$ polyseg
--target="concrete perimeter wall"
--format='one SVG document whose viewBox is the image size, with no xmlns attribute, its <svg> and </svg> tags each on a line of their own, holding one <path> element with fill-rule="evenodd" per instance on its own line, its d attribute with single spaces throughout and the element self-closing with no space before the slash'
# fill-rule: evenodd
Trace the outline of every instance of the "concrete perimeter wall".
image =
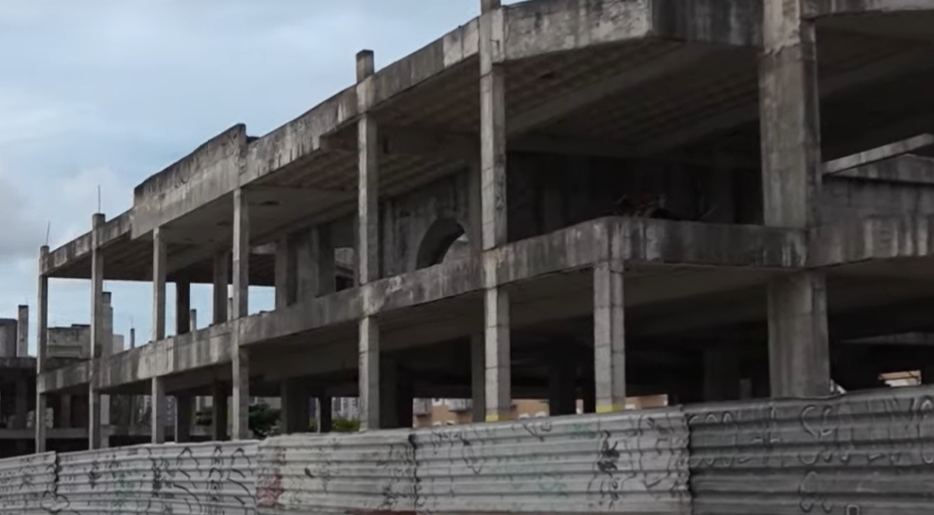
<svg viewBox="0 0 934 515">
<path fill-rule="evenodd" d="M 934 387 L 888 390 L 815 400 L 767 400 L 635 411 L 612 415 L 559 417 L 503 423 L 353 434 L 307 435 L 271 438 L 259 443 L 253 441 L 180 445 L 143 446 L 66 454 L 49 453 L 0 461 L 0 514 L 64 513 L 289 514 L 366 513 L 592 513 L 730 515 L 783 515 L 816 513 L 838 515 L 930 514 L 934 505 Z"/>
</svg>

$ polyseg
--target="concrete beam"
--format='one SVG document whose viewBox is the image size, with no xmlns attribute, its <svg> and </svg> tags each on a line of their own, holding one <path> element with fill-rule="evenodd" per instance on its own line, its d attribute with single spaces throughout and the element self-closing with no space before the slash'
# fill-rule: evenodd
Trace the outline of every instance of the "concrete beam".
<svg viewBox="0 0 934 515">
<path fill-rule="evenodd" d="M 811 239 L 814 243 L 808 257 L 808 267 L 820 267 L 886 259 L 905 258 L 916 258 L 934 256 L 934 218 L 926 216 L 905 216 L 841 221 L 819 227 L 812 230 Z"/>
<path fill-rule="evenodd" d="M 191 153 L 140 184 L 134 191 L 132 238 L 136 239 L 183 216 L 203 207 L 209 203 L 219 199 L 239 187 L 248 145 L 245 125 L 237 124 L 208 141 Z"/>
<path fill-rule="evenodd" d="M 811 7 L 803 14 L 806 18 L 811 19 L 832 16 L 867 14 L 884 14 L 919 11 L 934 11 L 934 1 L 930 0 L 826 0 L 810 3 Z"/>
<path fill-rule="evenodd" d="M 627 68 L 621 72 L 579 88 L 568 94 L 537 105 L 527 111 L 511 116 L 507 125 L 509 136 L 514 136 L 533 131 L 551 122 L 565 117 L 574 112 L 596 103 L 612 95 L 676 73 L 686 68 L 701 65 L 703 60 L 711 55 L 711 49 L 700 46 L 680 46 L 657 58 L 633 68 Z"/>
<path fill-rule="evenodd" d="M 505 60 L 517 60 L 545 54 L 580 49 L 595 45 L 621 42 L 643 38 L 650 35 L 652 25 L 650 3 L 646 0 L 594 3 L 587 0 L 568 0 L 559 2 L 527 2 L 515 4 L 503 9 L 490 10 L 501 20 L 495 23 L 501 27 L 495 34 L 498 50 Z M 480 43 L 482 60 L 483 30 L 483 17 L 481 13 L 481 32 Z"/>
<path fill-rule="evenodd" d="M 850 177 L 862 177 L 857 174 L 846 173 L 856 168 L 868 165 L 909 153 L 929 146 L 934 145 L 934 134 L 922 134 L 917 136 L 837 159 L 824 163 L 823 173 L 827 175 L 841 174 Z"/>
<path fill-rule="evenodd" d="M 762 3 L 743 0 L 694 0 L 687 2 L 680 0 L 654 0 L 652 4 L 653 25 L 652 34 L 658 37 L 705 43 L 753 48 L 761 47 L 762 11 Z"/>
<path fill-rule="evenodd" d="M 874 62 L 863 67 L 833 75 L 820 77 L 819 86 L 819 96 L 824 98 L 855 89 L 865 84 L 911 74 L 934 67 L 929 57 L 928 49 L 921 49 Z M 760 114 L 758 105 L 750 102 L 705 118 L 694 125 L 686 125 L 674 131 L 669 132 L 664 139 L 641 147 L 642 156 L 650 156 L 667 153 L 675 149 L 686 146 L 732 128 L 755 121 Z"/>
</svg>

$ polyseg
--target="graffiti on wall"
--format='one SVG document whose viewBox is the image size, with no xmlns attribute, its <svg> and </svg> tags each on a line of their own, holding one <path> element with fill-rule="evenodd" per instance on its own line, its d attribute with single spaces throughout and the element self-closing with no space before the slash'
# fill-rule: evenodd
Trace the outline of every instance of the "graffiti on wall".
<svg viewBox="0 0 934 515">
<path fill-rule="evenodd" d="M 919 489 L 934 466 L 934 396 L 888 393 L 809 401 L 763 401 L 754 406 L 748 403 L 727 408 L 698 408 L 689 410 L 688 423 L 691 429 L 691 471 L 695 502 L 702 506 L 708 501 L 716 504 L 723 482 L 736 477 L 738 493 L 747 495 L 750 502 L 763 502 L 760 492 L 771 491 L 771 503 L 787 505 L 802 514 L 818 513 L 847 515 L 864 512 L 875 503 L 888 502 L 895 509 L 899 502 L 933 501 L 926 487 Z"/>
<path fill-rule="evenodd" d="M 85 513 L 98 509 L 108 508 L 117 512 L 219 515 L 251 515 L 255 513 L 255 474 L 253 467 L 255 456 L 255 443 L 242 445 L 219 444 L 215 445 L 144 446 L 59 456 L 58 483 L 54 506 L 49 513 Z"/>
</svg>

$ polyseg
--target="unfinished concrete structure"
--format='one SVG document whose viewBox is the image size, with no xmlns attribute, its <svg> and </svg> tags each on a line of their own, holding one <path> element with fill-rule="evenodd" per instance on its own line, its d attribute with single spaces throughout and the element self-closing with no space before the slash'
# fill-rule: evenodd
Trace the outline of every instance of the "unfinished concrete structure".
<svg viewBox="0 0 934 515">
<path fill-rule="evenodd" d="M 153 441 L 163 442 L 164 396 L 214 395 L 216 439 L 224 439 L 229 396 L 233 439 L 247 438 L 249 396 L 282 395 L 286 432 L 303 431 L 310 397 L 358 396 L 365 428 L 409 425 L 413 397 L 472 398 L 475 421 L 507 418 L 514 397 L 548 398 L 551 414 L 572 413 L 579 397 L 589 413 L 623 410 L 627 394 L 666 394 L 678 403 L 744 397 L 825 395 L 834 381 L 847 390 L 879 386 L 878 373 L 934 365 L 930 345 L 934 243 L 934 161 L 924 155 L 934 123 L 934 0 L 802 0 L 534 0 L 504 7 L 496 0 L 482 0 L 482 14 L 400 61 L 377 70 L 372 51 L 357 55 L 357 83 L 263 137 L 249 137 L 243 124 L 232 127 L 137 187 L 132 209 L 109 220 L 95 214 L 90 233 L 40 257 L 39 406 L 64 390 L 90 393 L 90 446 L 97 446 L 97 398 L 103 394 L 153 394 Z M 100 348 L 102 280 L 152 281 L 154 331 L 149 345 L 53 370 L 44 359 L 48 280 L 59 276 L 92 280 L 92 341 Z M 190 284 L 214 284 L 211 326 L 191 332 L 187 320 Z M 276 286 L 276 310 L 253 315 L 249 311 L 249 285 Z M 177 288 L 177 336 L 165 338 L 166 286 Z M 334 256 L 353 250 L 356 282 L 337 280 Z M 445 257 L 456 241 L 466 242 L 470 252 Z M 39 423 L 37 449 L 46 440 Z"/>
</svg>

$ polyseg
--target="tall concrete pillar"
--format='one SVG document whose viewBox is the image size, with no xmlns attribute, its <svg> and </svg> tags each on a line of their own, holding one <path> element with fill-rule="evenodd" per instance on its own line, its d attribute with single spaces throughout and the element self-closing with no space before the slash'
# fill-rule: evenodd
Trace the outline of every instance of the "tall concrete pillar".
<svg viewBox="0 0 934 515">
<path fill-rule="evenodd" d="M 485 333 L 481 330 L 471 332 L 470 342 L 471 362 L 471 383 L 472 405 L 472 418 L 473 422 L 484 422 L 486 413 L 485 392 L 485 378 L 486 374 L 485 359 Z"/>
<path fill-rule="evenodd" d="M 248 315 L 250 238 L 249 205 L 246 193 L 241 188 L 234 191 L 234 217 L 232 262 L 233 268 L 233 318 L 238 321 Z M 231 438 L 235 440 L 249 439 L 251 435 L 249 427 L 250 385 L 249 368 L 249 355 L 247 350 L 239 346 L 239 322 L 231 337 L 232 373 L 233 421 Z"/>
<path fill-rule="evenodd" d="M 88 429 L 89 449 L 99 449 L 101 445 L 101 399 L 96 387 L 100 366 L 99 359 L 106 344 L 104 330 L 105 309 L 103 295 L 104 265 L 100 231 L 105 221 L 105 216 L 99 212 L 92 216 L 91 296 L 91 360 L 89 370 L 89 408 L 88 413 L 89 425 Z"/>
<path fill-rule="evenodd" d="M 281 382 L 280 389 L 281 401 L 280 418 L 280 424 L 283 434 L 290 434 L 308 432 L 310 420 L 309 405 L 310 397 L 303 381 L 297 378 L 291 378 Z"/>
<path fill-rule="evenodd" d="M 336 276 L 335 251 L 331 237 L 331 228 L 327 225 L 319 225 L 312 228 L 309 234 L 307 249 L 311 254 L 307 260 L 308 266 L 300 266 L 299 279 L 300 294 L 302 298 L 307 298 L 325 295 L 332 293 L 336 290 Z M 305 258 L 300 256 L 300 262 L 305 262 Z"/>
<path fill-rule="evenodd" d="M 279 310 L 295 303 L 297 299 L 298 288 L 296 272 L 297 272 L 297 265 L 296 261 L 297 255 L 296 243 L 291 236 L 283 236 L 278 241 L 276 245 L 275 264 L 275 308 Z"/>
<path fill-rule="evenodd" d="M 378 322 L 375 317 L 365 317 L 359 321 L 359 405 L 361 420 L 361 429 L 376 429 L 380 427 L 381 418 L 380 379 L 379 332 Z"/>
<path fill-rule="evenodd" d="M 114 354 L 114 348 L 113 319 L 114 315 L 111 292 L 104 291 L 102 294 L 103 312 L 102 337 L 103 347 L 101 350 L 101 356 L 105 358 Z M 100 423 L 103 429 L 111 425 L 111 411 L 112 405 L 111 396 L 103 393 L 100 397 Z M 108 439 L 104 438 L 102 442 L 103 447 L 107 447 Z"/>
<path fill-rule="evenodd" d="M 150 417 L 151 429 L 151 442 L 155 444 L 160 444 L 165 442 L 166 409 L 167 407 L 164 383 L 164 377 L 153 377 L 151 380 L 151 413 Z"/>
<path fill-rule="evenodd" d="M 480 132 L 481 136 L 480 169 L 480 212 L 482 248 L 485 252 L 507 243 L 506 153 L 505 96 L 502 44 L 503 34 L 503 15 L 499 0 L 481 0 L 479 49 L 480 59 Z M 491 422 L 511 418 L 510 322 L 509 298 L 506 291 L 497 285 L 494 262 L 484 259 L 485 311 L 486 419 Z"/>
<path fill-rule="evenodd" d="M 175 316 L 176 326 L 175 331 L 176 335 L 188 334 L 191 330 L 191 309 L 190 304 L 191 286 L 188 281 L 176 281 L 175 285 L 176 289 L 176 311 Z"/>
<path fill-rule="evenodd" d="M 331 432 L 333 424 L 333 402 L 331 397 L 327 396 L 319 396 L 317 399 L 317 408 L 316 412 L 317 420 L 317 431 L 320 433 L 326 433 Z"/>
<path fill-rule="evenodd" d="M 717 344 L 703 350 L 704 374 L 704 399 L 706 402 L 736 400 L 740 399 L 741 375 L 739 350 L 735 345 Z"/>
<path fill-rule="evenodd" d="M 15 420 L 14 429 L 25 429 L 27 425 L 28 407 L 29 403 L 28 394 L 29 387 L 27 379 L 23 377 L 16 378 L 14 394 L 14 410 Z"/>
<path fill-rule="evenodd" d="M 365 50 L 357 53 L 357 78 L 358 108 L 363 114 L 358 122 L 358 184 L 357 249 L 358 283 L 364 286 L 378 278 L 380 268 L 379 261 L 378 168 L 378 157 L 377 126 L 375 118 L 366 113 L 372 100 L 372 83 L 366 79 L 373 75 L 375 68 L 373 52 Z M 369 429 L 381 428 L 382 417 L 381 410 L 379 331 L 378 322 L 374 316 L 366 315 L 359 322 L 359 393 L 361 416 L 361 427 Z M 363 311 L 369 311 L 367 305 Z"/>
<path fill-rule="evenodd" d="M 548 370 L 549 412 L 550 416 L 576 414 L 576 402 L 577 398 L 576 383 L 576 364 L 573 354 L 566 349 L 556 347 L 549 357 Z"/>
<path fill-rule="evenodd" d="M 510 419 L 512 415 L 511 380 L 510 310 L 508 293 L 503 289 L 496 286 L 485 290 L 485 389 L 486 421 L 493 422 Z"/>
<path fill-rule="evenodd" d="M 48 341 L 48 277 L 44 272 L 48 260 L 49 252 L 49 246 L 42 246 L 40 250 L 38 267 L 39 273 L 38 281 L 37 304 L 37 386 L 36 390 L 37 394 L 35 416 L 35 449 L 37 453 L 47 451 L 47 433 L 46 424 L 48 395 L 43 392 L 41 387 L 42 383 L 41 377 L 46 371 L 46 365 Z"/>
<path fill-rule="evenodd" d="M 228 290 L 230 271 L 230 254 L 226 252 L 215 253 L 213 264 L 213 312 L 212 323 L 216 325 L 228 322 Z"/>
<path fill-rule="evenodd" d="M 761 143 L 764 222 L 770 226 L 809 228 L 819 223 L 822 164 L 820 134 L 820 106 L 818 84 L 816 32 L 814 21 L 806 18 L 805 11 L 811 3 L 804 0 L 765 0 L 763 12 L 763 49 L 759 59 Z M 827 334 L 825 278 L 818 272 L 807 271 L 794 276 L 775 279 L 768 285 L 770 374 L 772 396 L 816 396 L 830 393 L 829 344 Z"/>
<path fill-rule="evenodd" d="M 596 413 L 614 412 L 624 410 L 626 403 L 625 317 L 623 272 L 621 263 L 605 262 L 594 266 L 594 368 L 596 403 Z"/>
<path fill-rule="evenodd" d="M 763 18 L 763 48 L 759 58 L 760 116 L 764 221 L 766 225 L 803 228 L 818 223 L 822 169 L 816 35 L 814 21 L 803 17 L 808 0 L 764 0 Z"/>
<path fill-rule="evenodd" d="M 180 395 L 176 397 L 175 436 L 175 443 L 182 443 L 191 442 L 190 433 L 192 418 L 193 407 L 192 396 Z"/>
<path fill-rule="evenodd" d="M 28 355 L 29 314 L 29 309 L 28 305 L 18 305 L 18 312 L 17 334 L 16 355 L 19 357 L 27 357 Z"/>
<path fill-rule="evenodd" d="M 820 272 L 801 272 L 774 279 L 768 284 L 768 319 L 770 367 L 769 372 L 772 397 L 808 397 L 829 395 L 831 391 L 830 364 L 827 319 L 825 275 Z"/>
<path fill-rule="evenodd" d="M 227 428 L 228 430 L 228 394 L 223 384 L 216 382 L 212 385 L 212 441 L 223 441 L 228 439 Z"/>
<path fill-rule="evenodd" d="M 152 275 L 153 295 L 152 306 L 153 312 L 151 341 L 156 342 L 165 339 L 166 301 L 166 283 L 167 265 L 166 244 L 162 228 L 156 227 L 153 231 L 153 250 Z"/>
</svg>

